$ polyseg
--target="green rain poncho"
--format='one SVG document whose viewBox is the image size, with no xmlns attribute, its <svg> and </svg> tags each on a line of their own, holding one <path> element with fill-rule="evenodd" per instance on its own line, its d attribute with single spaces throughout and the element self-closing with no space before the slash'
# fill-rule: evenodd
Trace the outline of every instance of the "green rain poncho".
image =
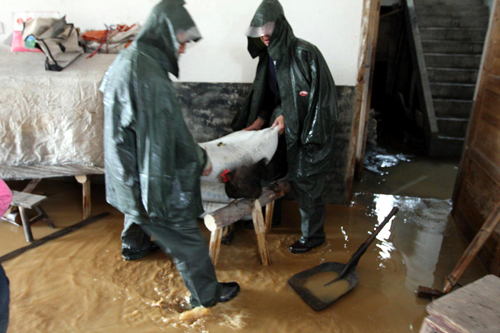
<svg viewBox="0 0 500 333">
<path fill-rule="evenodd" d="M 101 88 L 104 93 L 105 117 L 105 151 L 106 189 L 107 201 L 126 215 L 133 216 L 148 216 L 153 223 L 168 223 L 184 221 L 198 217 L 203 212 L 200 190 L 200 176 L 207 162 L 207 155 L 194 140 L 185 123 L 169 74 L 178 75 L 178 56 L 179 42 L 196 41 L 201 38 L 193 21 L 183 6 L 184 0 L 164 0 L 155 7 L 144 27 L 130 47 L 121 52 L 108 71 Z"/>
<path fill-rule="evenodd" d="M 275 0 L 264 0 L 258 9 L 251 23 L 248 40 L 248 48 L 250 55 L 254 58 L 259 57 L 259 61 L 255 80 L 250 94 L 241 110 L 233 120 L 231 125 L 234 130 L 240 130 L 252 124 L 261 110 L 267 108 L 266 92 L 269 72 L 269 57 L 278 62 L 275 67 L 281 100 L 282 110 L 285 121 L 285 131 L 287 146 L 288 165 L 290 177 L 304 177 L 324 172 L 331 166 L 333 158 L 334 125 L 338 116 L 336 91 L 335 84 L 325 60 L 316 46 L 295 36 L 291 27 L 284 16 L 283 9 L 279 2 Z M 258 37 L 264 33 L 269 33 L 271 37 L 269 47 L 265 47 Z"/>
</svg>

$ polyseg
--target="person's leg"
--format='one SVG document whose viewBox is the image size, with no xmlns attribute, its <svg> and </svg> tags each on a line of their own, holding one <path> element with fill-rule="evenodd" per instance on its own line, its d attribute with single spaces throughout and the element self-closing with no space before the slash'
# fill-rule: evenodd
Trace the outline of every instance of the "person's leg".
<svg viewBox="0 0 500 333">
<path fill-rule="evenodd" d="M 303 178 L 295 179 L 291 179 L 291 183 L 296 193 L 302 220 L 301 224 L 302 236 L 299 241 L 303 245 L 309 248 L 313 248 L 322 244 L 325 239 L 324 226 L 324 222 L 326 210 L 325 202 L 322 194 L 324 189 L 325 181 L 325 174 L 323 173 L 318 174 Z"/>
<path fill-rule="evenodd" d="M 193 307 L 200 306 L 206 307 L 215 305 L 220 299 L 222 290 L 222 286 L 217 280 L 214 267 L 209 256 L 208 247 L 199 230 L 198 225 L 196 220 L 189 220 L 181 223 L 173 223 L 169 225 L 163 225 L 142 224 L 141 228 L 149 234 L 157 239 L 157 243 L 161 246 L 164 251 L 171 256 L 187 288 L 191 293 L 191 304 Z"/>
<path fill-rule="evenodd" d="M 9 285 L 9 281 L 2 266 L 0 264 L 0 333 L 6 333 L 9 321 L 9 306 L 10 298 Z"/>
<path fill-rule="evenodd" d="M 124 228 L 121 235 L 122 245 L 122 254 L 125 260 L 132 260 L 139 259 L 154 251 L 158 249 L 151 240 L 151 237 L 142 230 L 140 226 L 136 222 L 136 217 L 125 215 L 124 224 Z"/>
</svg>

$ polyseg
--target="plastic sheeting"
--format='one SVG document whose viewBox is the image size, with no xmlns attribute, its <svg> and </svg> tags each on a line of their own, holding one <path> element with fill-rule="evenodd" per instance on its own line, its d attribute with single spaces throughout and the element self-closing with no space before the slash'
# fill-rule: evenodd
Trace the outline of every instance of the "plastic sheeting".
<svg viewBox="0 0 500 333">
<path fill-rule="evenodd" d="M 240 166 L 254 164 L 265 158 L 268 163 L 275 153 L 278 145 L 278 127 L 274 128 L 269 128 L 258 131 L 239 131 L 209 142 L 200 143 L 200 146 L 205 149 L 213 164 L 213 171 L 209 176 L 201 177 L 202 182 L 221 182 L 220 176 L 226 168 L 231 171 Z"/>
<path fill-rule="evenodd" d="M 27 54 L 0 52 L 0 134 L 0 177 L 4 179 L 24 179 L 104 173 L 103 152 L 103 116 L 102 95 L 98 89 L 105 72 L 114 59 L 116 55 L 97 55 L 91 59 L 79 58 L 62 72 L 52 72 L 44 70 L 45 54 Z"/>
</svg>

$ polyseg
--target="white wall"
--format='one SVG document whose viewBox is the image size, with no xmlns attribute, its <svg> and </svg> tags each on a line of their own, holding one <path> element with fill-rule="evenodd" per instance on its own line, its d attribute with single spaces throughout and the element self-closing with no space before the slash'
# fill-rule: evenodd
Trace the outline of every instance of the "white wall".
<svg viewBox="0 0 500 333">
<path fill-rule="evenodd" d="M 181 60 L 180 81 L 201 82 L 252 82 L 255 74 L 256 60 L 252 60 L 246 50 L 247 42 L 245 34 L 252 17 L 261 0 L 187 0 L 187 8 L 197 24 L 204 38 L 201 42 L 189 48 Z M 317 45 L 327 60 L 337 85 L 355 86 L 356 82 L 363 0 L 285 0 L 281 0 L 285 13 L 297 36 Z M 67 16 L 67 20 L 83 30 L 104 28 L 103 22 L 107 24 L 144 22 L 157 0 L 124 1 L 118 0 L 89 0 L 85 1 L 63 0 L 1 0 L 0 21 L 4 24 L 5 34 L 0 36 L 2 42 L 11 32 L 12 11 L 29 10 L 57 11 Z"/>
</svg>

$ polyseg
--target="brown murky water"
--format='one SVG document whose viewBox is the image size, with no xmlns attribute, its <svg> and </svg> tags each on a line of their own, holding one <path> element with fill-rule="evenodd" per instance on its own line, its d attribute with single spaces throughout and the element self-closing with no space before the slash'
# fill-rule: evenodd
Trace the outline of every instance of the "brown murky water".
<svg viewBox="0 0 500 333">
<path fill-rule="evenodd" d="M 339 274 L 335 272 L 329 271 L 321 272 L 310 277 L 306 280 L 304 284 L 304 288 L 308 289 L 315 297 L 325 303 L 328 303 L 338 298 L 347 292 L 349 288 L 349 283 L 347 280 L 343 279 L 334 282 L 330 284 L 327 284 L 337 278 Z"/>
<path fill-rule="evenodd" d="M 450 201 L 378 195 L 358 194 L 350 207 L 328 206 L 327 211 L 327 241 L 320 247 L 301 256 L 288 253 L 288 246 L 299 237 L 299 213 L 295 203 L 284 202 L 282 224 L 271 231 L 268 239 L 273 265 L 267 268 L 260 265 L 254 233 L 239 226 L 232 245 L 222 247 L 217 272 L 220 281 L 238 281 L 242 291 L 233 301 L 207 309 L 188 310 L 188 294 L 176 269 L 165 255 L 159 252 L 141 260 L 129 262 L 123 261 L 120 254 L 120 235 L 123 217 L 104 202 L 102 185 L 93 187 L 93 214 L 110 211 L 110 216 L 64 237 L 49 242 L 3 264 L 11 283 L 11 320 L 8 332 L 235 332 L 418 332 L 428 301 L 416 298 L 414 291 L 418 285 L 441 288 L 444 276 L 450 272 L 468 243 L 447 218 L 450 207 Z M 389 212 L 393 206 L 399 206 L 400 212 L 380 233 L 355 268 L 360 280 L 355 288 L 322 312 L 315 312 L 285 283 L 294 274 L 327 261 L 348 262 L 352 254 Z M 44 180 L 37 190 L 49 196 L 44 208 L 59 228 L 80 222 L 80 188 L 73 183 Z M 0 226 L 0 256 L 25 244 L 22 228 L 1 221 Z M 487 273 L 476 261 L 460 281 L 463 285 Z M 38 222 L 32 227 L 35 240 L 54 231 Z M 201 222 L 201 227 L 208 240 L 209 235 Z"/>
</svg>

